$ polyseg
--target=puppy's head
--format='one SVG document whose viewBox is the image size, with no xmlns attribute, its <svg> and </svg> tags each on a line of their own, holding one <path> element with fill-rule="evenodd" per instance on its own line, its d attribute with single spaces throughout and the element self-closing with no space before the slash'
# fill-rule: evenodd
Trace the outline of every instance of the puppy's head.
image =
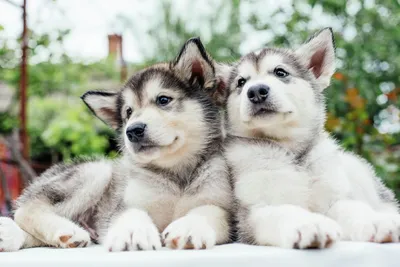
<svg viewBox="0 0 400 267">
<path fill-rule="evenodd" d="M 229 94 L 227 104 L 228 118 L 231 132 L 248 137 L 259 137 L 266 136 L 278 139 L 289 138 L 294 129 L 304 132 L 314 130 L 323 126 L 325 112 L 322 92 L 329 84 L 335 68 L 335 53 L 333 35 L 331 29 L 327 28 L 316 34 L 298 49 L 288 49 L 266 48 L 257 53 L 251 53 L 243 57 L 232 69 L 227 81 Z"/>
<path fill-rule="evenodd" d="M 164 168 L 168 168 L 191 161 L 195 157 L 204 152 L 213 140 L 218 139 L 220 135 L 218 124 L 219 120 L 217 107 L 213 104 L 209 95 L 216 87 L 214 64 L 198 38 L 192 38 L 186 42 L 175 60 L 169 63 L 158 64 L 145 69 L 133 75 L 119 92 L 114 93 L 99 91 L 89 91 L 81 97 L 95 115 L 115 129 L 120 131 L 125 151 L 134 157 L 135 161 L 144 164 L 150 164 Z"/>
</svg>

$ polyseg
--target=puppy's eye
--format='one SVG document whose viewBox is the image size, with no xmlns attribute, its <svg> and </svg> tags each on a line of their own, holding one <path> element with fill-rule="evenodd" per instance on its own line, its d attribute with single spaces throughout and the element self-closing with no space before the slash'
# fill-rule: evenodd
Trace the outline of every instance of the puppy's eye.
<svg viewBox="0 0 400 267">
<path fill-rule="evenodd" d="M 165 96 L 161 95 L 163 96 L 158 96 L 156 101 L 157 105 L 161 106 L 165 106 L 169 104 L 172 100 L 172 98 L 167 96 Z"/>
<path fill-rule="evenodd" d="M 129 106 L 126 110 L 126 115 L 127 119 L 129 119 L 132 113 L 132 108 L 130 107 Z"/>
<path fill-rule="evenodd" d="M 277 77 L 282 78 L 286 77 L 290 74 L 282 68 L 276 68 L 274 71 L 274 73 Z"/>
<path fill-rule="evenodd" d="M 245 82 L 246 84 L 246 79 L 244 78 L 240 78 L 239 80 L 238 78 L 237 86 L 240 87 L 244 86 Z"/>
</svg>

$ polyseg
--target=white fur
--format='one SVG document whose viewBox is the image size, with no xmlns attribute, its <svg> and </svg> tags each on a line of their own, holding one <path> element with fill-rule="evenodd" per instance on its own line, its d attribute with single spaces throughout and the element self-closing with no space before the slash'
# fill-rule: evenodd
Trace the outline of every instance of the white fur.
<svg viewBox="0 0 400 267">
<path fill-rule="evenodd" d="M 74 183 L 79 180 L 81 186 L 74 190 L 74 197 L 68 198 L 63 206 L 53 206 L 41 199 L 42 195 L 26 204 L 16 210 L 15 216 L 15 220 L 22 229 L 28 233 L 35 235 L 36 239 L 29 235 L 23 247 L 37 246 L 45 244 L 63 248 L 87 246 L 91 243 L 89 233 L 67 218 L 75 218 L 84 210 L 90 209 L 94 203 L 99 202 L 103 194 L 101 194 L 110 183 L 112 176 L 112 163 L 105 160 L 101 160 L 97 162 L 87 162 L 80 165 L 76 180 L 71 179 L 67 179 L 64 184 L 65 188 L 74 187 Z M 56 175 L 50 178 L 54 180 L 61 178 Z M 39 180 L 35 186 L 39 186 Z M 42 235 L 38 234 L 40 232 L 44 233 Z"/>
<path fill-rule="evenodd" d="M 326 217 L 306 210 L 294 205 L 281 205 L 277 206 L 269 206 L 255 207 L 250 211 L 249 222 L 254 230 L 254 234 L 257 244 L 264 245 L 271 245 L 286 248 L 298 248 L 302 249 L 312 247 L 324 248 L 339 240 L 341 232 L 340 226 L 332 220 Z"/>
<path fill-rule="evenodd" d="M 123 110 L 130 106 L 135 106 L 134 112 L 125 125 L 123 132 L 130 126 L 140 122 L 146 122 L 146 126 L 148 137 L 159 146 L 150 151 L 143 153 L 134 153 L 133 149 L 130 145 L 126 135 L 124 135 L 124 141 L 126 145 L 126 149 L 134 156 L 135 160 L 142 164 L 147 164 L 149 163 L 168 168 L 176 165 L 179 161 L 184 167 L 191 159 L 199 150 L 204 148 L 206 141 L 204 137 L 206 129 L 206 123 L 202 119 L 202 115 L 204 111 L 197 101 L 186 100 L 183 104 L 182 110 L 178 112 L 164 112 L 154 105 L 157 96 L 164 95 L 173 99 L 169 105 L 173 106 L 180 96 L 173 90 L 161 86 L 161 81 L 154 79 L 146 84 L 141 101 L 129 90 L 124 91 L 125 106 Z M 185 159 L 182 159 L 182 154 L 186 154 Z"/>
<path fill-rule="evenodd" d="M 182 232 L 176 232 L 176 228 L 184 222 L 188 222 L 185 229 L 192 226 L 196 229 L 206 221 L 205 227 L 210 231 L 210 235 L 205 235 L 214 237 L 205 239 L 207 247 L 226 242 L 229 238 L 229 212 L 218 205 L 219 203 L 213 199 L 227 200 L 232 198 L 229 184 L 227 180 L 219 184 L 219 190 L 215 190 L 215 185 L 211 182 L 206 180 L 209 175 L 214 175 L 217 177 L 224 177 L 226 174 L 224 159 L 220 158 L 215 158 L 203 166 L 204 170 L 202 176 L 197 179 L 182 193 L 181 189 L 174 183 L 170 182 L 164 177 L 151 177 L 145 172 L 140 174 L 141 178 L 137 179 L 130 179 L 125 189 L 124 200 L 125 205 L 129 207 L 147 211 L 157 229 L 161 232 L 165 233 L 172 230 L 171 237 Z M 201 231 L 199 240 L 203 240 L 203 235 Z M 158 184 L 160 181 L 164 185 Z M 193 194 L 194 189 L 197 193 Z M 174 248 L 183 248 L 179 246 Z"/>
<path fill-rule="evenodd" d="M 325 109 L 322 92 L 328 85 L 335 69 L 334 50 L 332 35 L 330 29 L 325 29 L 295 51 L 290 50 L 266 49 L 263 57 L 254 62 L 254 56 L 244 57 L 234 70 L 237 76 L 230 86 L 230 94 L 227 104 L 229 124 L 229 134 L 242 137 L 229 143 L 226 150 L 226 157 L 232 169 L 235 183 L 235 194 L 239 203 L 239 232 L 243 240 L 257 244 L 304 248 L 310 246 L 310 237 L 316 234 L 320 248 L 326 246 L 324 239 L 328 234 L 331 243 L 337 240 L 341 231 L 343 240 L 379 242 L 399 242 L 400 216 L 398 212 L 398 205 L 393 193 L 380 182 L 373 169 L 366 161 L 351 153 L 343 151 L 337 143 L 324 131 Z M 247 98 L 247 89 L 256 84 L 268 85 L 270 89 L 266 102 L 275 108 L 276 113 L 258 117 L 253 116 L 251 112 L 254 106 Z M 273 70 L 280 66 L 290 74 L 285 80 L 273 74 Z M 297 238 L 296 231 L 304 232 L 305 243 L 295 245 Z M 237 81 L 241 76 L 247 80 L 239 95 Z M 301 64 L 301 68 L 295 69 Z"/>
<path fill-rule="evenodd" d="M 227 222 L 226 213 L 218 207 L 214 206 L 202 206 L 194 209 L 187 214 L 172 223 L 164 230 L 163 235 L 167 247 L 180 249 L 187 248 L 201 249 L 204 248 L 211 248 L 217 243 L 217 234 L 225 233 L 224 229 L 228 228 Z M 222 238 L 223 239 L 229 238 L 225 234 Z"/>
<path fill-rule="evenodd" d="M 23 245 L 25 242 L 26 238 L 26 234 L 12 219 L 5 217 L 0 217 L 0 238 L 1 236 L 0 245 L 0 251 L 7 251 L 5 252 L 15 251 L 19 250 Z"/>
<path fill-rule="evenodd" d="M 80 188 L 74 192 L 76 197 L 71 198 L 66 201 L 66 206 L 60 207 L 53 207 L 57 214 L 63 214 L 69 218 L 74 217 L 78 214 L 80 210 L 85 209 L 91 208 L 91 203 L 95 203 L 99 201 L 102 195 L 97 192 L 103 192 L 108 185 L 112 179 L 112 163 L 106 160 L 102 160 L 97 162 L 88 162 L 84 164 L 80 167 L 79 178 L 81 183 Z M 91 188 L 92 191 L 88 192 L 87 188 Z M 85 177 L 90 177 L 90 179 L 85 179 Z"/>
<path fill-rule="evenodd" d="M 297 247 L 301 248 L 316 247 L 323 248 L 329 246 L 340 238 L 341 231 L 340 226 L 335 222 L 324 216 L 309 212 L 309 197 L 311 193 L 310 187 L 311 181 L 306 171 L 300 167 L 293 164 L 293 158 L 284 150 L 272 147 L 267 149 L 256 144 L 238 142 L 227 148 L 227 159 L 233 167 L 235 182 L 235 195 L 242 206 L 248 207 L 249 213 L 247 221 L 249 234 L 253 236 L 257 245 L 272 245 L 287 248 Z"/>
<path fill-rule="evenodd" d="M 38 203 L 41 201 L 35 200 L 21 208 L 16 210 L 15 217 L 15 221 L 21 228 L 29 233 L 43 233 L 43 235 L 38 234 L 34 237 L 41 240 L 46 244 L 57 247 L 68 248 L 87 246 L 91 242 L 89 233 L 84 230 L 76 224 L 69 220 L 54 213 L 51 208 L 47 203 Z M 28 211 L 30 215 L 29 217 L 25 217 L 25 215 Z M 30 220 L 25 220 L 27 218 Z"/>
<path fill-rule="evenodd" d="M 110 251 L 137 250 L 155 250 L 161 248 L 161 244 L 160 235 L 156 227 L 146 212 L 136 209 L 128 209 L 119 216 L 112 225 L 108 232 L 103 245 Z"/>
<path fill-rule="evenodd" d="M 310 169 L 311 173 L 314 177 L 318 177 L 313 184 L 313 192 L 311 196 L 311 209 L 326 214 L 337 221 L 342 226 L 345 240 L 383 242 L 398 242 L 400 233 L 400 216 L 397 211 L 395 203 L 386 203 L 379 197 L 374 179 L 377 179 L 371 167 L 354 155 L 340 151 L 335 143 L 326 137 L 321 140 L 312 153 L 312 157 L 310 160 Z"/>
<path fill-rule="evenodd" d="M 344 234 L 343 237 L 344 240 L 369 241 L 381 243 L 386 242 L 398 242 L 400 233 L 400 217 L 398 214 L 382 213 L 374 210 L 367 204 L 363 202 L 355 200 L 338 200 L 327 213 L 330 217 L 334 218 L 342 225 Z"/>
<path fill-rule="evenodd" d="M 258 70 L 250 60 L 244 62 L 238 66 L 239 77 L 250 77 L 242 89 L 240 96 L 237 96 L 235 91 L 228 99 L 228 114 L 236 119 L 230 121 L 230 134 L 251 137 L 252 133 L 248 134 L 254 130 L 267 132 L 270 137 L 282 140 L 288 148 L 295 150 L 301 148 L 296 143 L 308 138 L 312 130 L 309 126 L 317 120 L 321 120 L 325 117 L 314 117 L 321 112 L 314 103 L 314 93 L 309 83 L 297 77 L 291 77 L 290 83 L 286 84 L 273 74 L 274 69 L 279 66 L 293 73 L 290 66 L 284 63 L 283 59 L 283 55 L 276 54 L 272 54 L 267 56 L 261 61 Z M 247 92 L 253 85 L 266 84 L 269 88 L 268 100 L 276 108 L 278 112 L 261 118 L 253 117 L 251 112 L 252 104 L 247 96 Z M 291 142 L 288 138 L 293 138 L 296 142 Z"/>
<path fill-rule="evenodd" d="M 47 245 L 59 247 L 76 247 L 85 246 L 90 243 L 89 233 L 106 246 L 109 251 L 157 249 L 161 247 L 160 233 L 168 227 L 172 237 L 181 235 L 184 240 L 190 233 L 194 248 L 208 247 L 229 241 L 229 213 L 233 210 L 232 191 L 226 163 L 220 150 L 221 142 L 219 111 L 211 99 L 207 99 L 210 90 L 215 89 L 216 79 L 212 61 L 203 52 L 203 47 L 198 39 L 191 39 L 185 45 L 177 60 L 170 63 L 158 64 L 135 74 L 117 94 L 109 94 L 102 92 L 88 92 L 81 97 L 98 117 L 121 131 L 120 141 L 123 153 L 122 157 L 113 161 L 97 161 L 55 166 L 46 172 L 27 188 L 19 199 L 14 221 L 24 230 Z M 139 144 L 128 140 L 125 130 L 136 123 L 142 123 L 146 125 L 145 135 Z M 161 105 L 157 99 L 161 95 L 170 97 L 171 101 L 166 105 Z M 206 90 L 197 92 L 188 97 L 189 85 L 194 90 Z M 182 78 L 180 82 L 175 81 L 178 77 Z M 178 250 L 187 247 L 177 246 Z M 139 149 L 146 145 L 148 149 Z M 178 88 L 167 88 L 173 86 Z"/>
</svg>

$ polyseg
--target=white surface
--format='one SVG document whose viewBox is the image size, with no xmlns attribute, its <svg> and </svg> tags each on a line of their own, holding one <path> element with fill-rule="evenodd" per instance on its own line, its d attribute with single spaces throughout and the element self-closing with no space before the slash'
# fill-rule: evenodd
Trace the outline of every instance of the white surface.
<svg viewBox="0 0 400 267">
<path fill-rule="evenodd" d="M 252 266 L 274 267 L 293 266 L 299 267 L 303 266 L 308 267 L 317 266 L 330 267 L 343 266 L 347 267 L 356 266 L 368 267 L 373 266 L 379 267 L 390 266 L 396 267 L 400 266 L 400 244 L 382 244 L 342 242 L 331 248 L 324 250 L 308 250 L 304 251 L 283 249 L 268 247 L 262 247 L 234 244 L 218 246 L 210 250 L 192 251 L 194 250 L 176 251 L 165 249 L 157 251 L 145 251 L 110 253 L 100 246 L 78 249 L 64 249 L 36 248 L 23 250 L 16 252 L 0 252 L 0 267 L 8 266 L 29 267 L 39 266 L 44 267 L 48 266 L 67 267 L 94 266 L 124 266 L 157 267 L 161 266 L 186 267 L 204 266 L 208 267 L 215 266 L 219 267 Z"/>
</svg>

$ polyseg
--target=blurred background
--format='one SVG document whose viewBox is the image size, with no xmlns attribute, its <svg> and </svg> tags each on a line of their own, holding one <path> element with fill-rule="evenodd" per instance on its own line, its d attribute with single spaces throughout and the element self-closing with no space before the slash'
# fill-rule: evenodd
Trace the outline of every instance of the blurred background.
<svg viewBox="0 0 400 267">
<path fill-rule="evenodd" d="M 85 0 L 0 0 L 0 172 L 1 184 L 0 197 L 1 213 L 7 216 L 11 207 L 11 200 L 16 198 L 24 187 L 38 175 L 51 165 L 78 156 L 106 155 L 111 158 L 117 156 L 118 150 L 112 132 L 91 114 L 78 97 L 85 91 L 93 89 L 117 89 L 126 78 L 137 70 L 156 62 L 173 59 L 184 41 L 193 36 L 200 36 L 206 47 L 217 61 L 233 62 L 242 55 L 265 46 L 288 46 L 301 44 L 309 35 L 323 27 L 332 26 L 335 33 L 337 49 L 337 69 L 331 86 L 326 92 L 328 100 L 328 118 L 326 127 L 346 148 L 366 158 L 376 167 L 376 171 L 400 198 L 400 0 L 354 0 L 298 1 L 182 0 L 161 1 L 155 0 Z"/>
</svg>

